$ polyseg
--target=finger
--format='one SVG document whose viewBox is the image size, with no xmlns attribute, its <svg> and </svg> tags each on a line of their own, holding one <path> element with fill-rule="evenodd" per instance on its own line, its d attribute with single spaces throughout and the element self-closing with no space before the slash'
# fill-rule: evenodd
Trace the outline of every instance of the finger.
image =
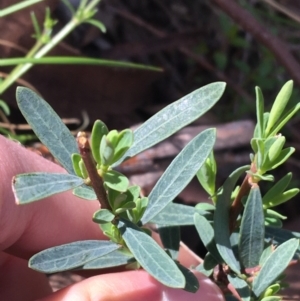
<svg viewBox="0 0 300 301">
<path fill-rule="evenodd" d="M 174 289 L 166 287 L 156 281 L 143 270 L 136 271 L 130 271 L 114 274 L 109 274 L 92 277 L 68 287 L 65 288 L 38 301 L 123 301 L 169 301 L 167 300 L 174 301 L 197 301 L 222 301 L 224 300 L 223 296 L 217 286 L 212 283 L 209 279 L 200 274 L 197 274 L 200 284 L 200 289 L 195 293 L 189 293 L 180 289 Z"/>
<path fill-rule="evenodd" d="M 47 295 L 51 293 L 52 291 L 49 285 L 47 277 L 44 274 L 38 273 L 28 268 L 28 264 L 26 260 L 1 252 L 0 253 L 0 264 L 1 268 L 0 279 L 0 292 L 1 300 L 5 300 L 16 301 L 20 300 L 27 301 L 31 301 L 42 297 Z"/>
<path fill-rule="evenodd" d="M 74 196 L 69 192 L 58 194 L 41 201 L 26 205 L 16 205 L 14 199 L 11 184 L 12 177 L 21 173 L 42 171 L 45 172 L 65 172 L 61 167 L 27 150 L 19 144 L 8 140 L 1 136 L 0 139 L 0 179 L 0 250 L 5 250 L 14 255 L 26 258 L 43 249 L 73 241 L 88 239 L 102 239 L 104 238 L 97 224 L 93 223 L 91 219 L 94 212 L 99 209 L 99 205 L 97 201 L 85 201 Z"/>
</svg>

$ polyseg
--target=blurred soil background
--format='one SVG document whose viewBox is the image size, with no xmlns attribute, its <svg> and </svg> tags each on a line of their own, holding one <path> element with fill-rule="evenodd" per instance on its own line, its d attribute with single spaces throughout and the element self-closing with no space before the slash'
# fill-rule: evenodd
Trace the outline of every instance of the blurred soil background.
<svg viewBox="0 0 300 301">
<path fill-rule="evenodd" d="M 35 66 L 15 85 L 8 90 L 1 98 L 11 106 L 12 113 L 8 121 L 4 116 L 0 127 L 14 130 L 23 136 L 22 125 L 24 121 L 16 108 L 15 91 L 16 85 L 25 85 L 38 91 L 53 107 L 59 115 L 71 123 L 70 128 L 75 131 L 83 126 L 88 131 L 97 118 L 102 119 L 111 128 L 135 127 L 165 106 L 198 88 L 212 82 L 227 81 L 227 88 L 222 98 L 212 110 L 193 124 L 165 142 L 134 158 L 122 166 L 122 171 L 131 177 L 132 182 L 141 185 L 147 195 L 159 177 L 173 158 L 191 138 L 206 127 L 217 126 L 218 138 L 215 150 L 218 163 L 218 185 L 222 184 L 231 171 L 237 167 L 249 163 L 250 143 L 255 121 L 255 86 L 260 86 L 264 94 L 267 108 L 269 108 L 280 88 L 289 78 L 294 80 L 293 104 L 300 101 L 300 2 L 291 0 L 163 0 L 102 0 L 96 17 L 108 27 L 106 35 L 90 25 L 81 26 L 62 43 L 52 51 L 51 55 L 85 56 L 141 63 L 162 68 L 162 72 L 92 66 L 69 66 L 49 65 Z M 70 19 L 70 13 L 60 0 L 46 0 L 25 10 L 0 19 L 0 57 L 23 57 L 34 43 L 30 12 L 34 11 L 39 21 L 43 23 L 45 7 L 49 7 L 58 21 L 56 31 Z M 294 172 L 292 187 L 300 187 L 300 120 L 298 115 L 287 127 L 283 134 L 287 137 L 289 146 L 296 147 L 296 154 L 274 175 L 278 179 L 289 171 Z M 300 232 L 300 215 L 299 196 L 281 207 L 280 212 L 289 218 L 284 227 Z M 185 191 L 180 194 L 177 201 L 192 205 L 208 200 L 195 179 Z M 182 238 L 197 253 L 203 256 L 203 250 L 198 240 L 196 232 L 192 227 L 183 229 Z M 288 301 L 298 297 L 300 290 L 300 269 L 294 272 L 288 272 L 292 285 L 286 292 Z M 0 9 L 19 1 L 1 0 Z M 0 76 L 4 78 L 11 68 L 1 68 Z M 79 1 L 71 0 L 76 7 Z"/>
</svg>

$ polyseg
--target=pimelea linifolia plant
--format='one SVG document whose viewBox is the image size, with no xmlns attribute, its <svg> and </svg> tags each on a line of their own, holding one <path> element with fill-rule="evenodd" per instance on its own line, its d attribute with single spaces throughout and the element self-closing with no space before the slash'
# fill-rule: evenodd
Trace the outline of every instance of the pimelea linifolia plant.
<svg viewBox="0 0 300 301">
<path fill-rule="evenodd" d="M 140 187 L 130 184 L 126 176 L 117 171 L 119 164 L 163 140 L 201 116 L 217 102 L 225 88 L 225 83 L 218 82 L 202 87 L 168 106 L 152 117 L 133 132 L 129 128 L 122 131 L 110 130 L 98 119 L 94 124 L 90 139 L 81 131 L 75 139 L 50 106 L 31 90 L 21 87 L 17 88 L 17 101 L 21 111 L 36 134 L 69 174 L 32 173 L 17 175 L 12 181 L 17 204 L 30 203 L 70 189 L 74 195 L 86 200 L 98 200 L 101 208 L 93 214 L 92 219 L 108 237 L 108 241 L 92 240 L 75 242 L 42 251 L 31 258 L 28 265 L 33 269 L 46 273 L 51 273 L 73 269 L 97 269 L 125 265 L 135 268 L 141 267 L 164 285 L 193 292 L 197 291 L 199 286 L 196 278 L 190 270 L 180 264 L 177 259 L 180 237 L 178 233 L 179 226 L 195 225 L 201 239 L 208 251 L 202 264 L 194 268 L 212 278 L 221 287 L 228 287 L 227 298 L 249 301 L 271 301 L 282 300 L 277 294 L 281 288 L 281 275 L 299 251 L 299 240 L 300 234 L 281 229 L 283 216 L 272 208 L 289 200 L 299 192 L 298 188 L 287 189 L 292 177 L 291 172 L 276 182 L 271 172 L 286 161 L 295 150 L 291 147 L 283 148 L 286 140 L 279 132 L 300 108 L 299 103 L 290 110 L 286 109 L 292 92 L 293 82 L 289 81 L 282 87 L 269 113 L 264 111 L 264 100 L 261 90 L 256 86 L 256 100 L 257 122 L 251 143 L 253 152 L 250 156 L 249 165 L 241 167 L 231 173 L 223 185 L 218 190 L 215 183 L 217 167 L 213 152 L 216 135 L 216 129 L 207 129 L 191 140 L 171 163 L 147 197 L 141 195 Z M 201 203 L 194 207 L 173 203 L 174 199 L 196 175 L 212 202 Z M 156 224 L 164 249 L 160 247 L 151 236 L 151 230 L 145 226 L 149 223 Z M 260 190 L 266 180 L 275 183 L 262 197 Z M 244 175 L 241 186 L 237 185 L 239 178 Z"/>
</svg>

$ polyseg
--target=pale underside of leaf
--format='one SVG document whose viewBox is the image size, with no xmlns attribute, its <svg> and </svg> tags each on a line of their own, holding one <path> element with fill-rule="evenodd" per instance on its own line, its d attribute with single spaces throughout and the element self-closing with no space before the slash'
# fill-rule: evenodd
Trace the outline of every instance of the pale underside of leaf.
<svg viewBox="0 0 300 301">
<path fill-rule="evenodd" d="M 186 284 L 185 279 L 182 273 L 176 264 L 158 244 L 147 234 L 142 231 L 136 226 L 130 222 L 126 220 L 120 220 L 118 226 L 121 232 L 122 236 L 126 243 L 129 249 L 140 264 L 147 272 L 159 281 L 165 285 L 170 287 L 179 288 L 184 288 Z"/>
<path fill-rule="evenodd" d="M 147 223 L 169 204 L 187 185 L 192 179 L 205 161 L 214 146 L 216 134 L 215 129 L 207 129 L 198 135 L 186 145 L 184 149 L 178 154 L 158 181 L 149 196 L 149 204 L 142 219 L 143 224 Z"/>
<path fill-rule="evenodd" d="M 118 249 L 120 246 L 112 242 L 107 241 L 91 240 L 85 241 L 80 241 L 47 249 L 34 255 L 29 262 L 29 267 L 35 270 L 46 273 L 53 273 L 73 269 L 79 267 L 92 260 L 105 255 Z"/>
<path fill-rule="evenodd" d="M 119 250 L 116 250 L 112 252 L 100 257 L 88 262 L 81 267 L 81 269 L 98 269 L 107 268 L 125 265 L 135 261 L 133 257 L 129 255 L 123 253 Z"/>
<path fill-rule="evenodd" d="M 73 175 L 68 174 L 54 173 L 32 173 L 30 174 L 22 174 L 18 175 L 13 178 L 13 190 L 18 204 L 23 204 L 28 203 L 42 199 L 52 195 L 58 193 L 66 191 L 83 184 L 83 179 Z"/>
<path fill-rule="evenodd" d="M 195 211 L 194 207 L 175 203 L 169 203 L 165 208 L 152 218 L 150 222 L 153 223 L 160 225 L 164 225 L 166 224 L 170 226 L 177 226 L 192 225 L 194 224 L 193 217 Z"/>
<path fill-rule="evenodd" d="M 27 88 L 22 87 L 18 87 L 16 96 L 18 105 L 23 115 L 32 128 L 35 133 L 41 141 L 41 142 L 47 146 L 51 153 L 63 166 L 70 174 L 75 174 L 72 163 L 71 156 L 74 153 L 78 153 L 78 149 L 76 141 L 68 129 L 51 107 L 51 106 L 34 92 Z"/>
<path fill-rule="evenodd" d="M 115 165 L 119 164 L 127 158 L 132 157 L 146 149 L 147 149 L 165 139 L 192 122 L 198 118 L 211 108 L 219 99 L 222 95 L 225 89 L 226 84 L 223 82 L 215 82 L 198 89 L 166 107 L 144 123 L 139 128 L 134 131 L 134 142 L 132 146 L 125 154 Z"/>
<path fill-rule="evenodd" d="M 293 257 L 296 251 L 299 246 L 299 239 L 293 238 L 278 246 L 275 250 L 266 260 L 257 276 L 254 278 L 253 285 L 253 290 L 254 294 L 258 297 L 275 281 L 286 268 Z"/>
</svg>

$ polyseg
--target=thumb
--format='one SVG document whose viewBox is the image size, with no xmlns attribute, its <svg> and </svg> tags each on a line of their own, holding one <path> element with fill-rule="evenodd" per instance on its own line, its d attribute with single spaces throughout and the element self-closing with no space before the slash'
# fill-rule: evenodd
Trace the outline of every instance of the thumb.
<svg viewBox="0 0 300 301">
<path fill-rule="evenodd" d="M 203 300 L 218 301 L 224 301 L 224 298 L 218 287 L 202 274 L 196 274 L 200 284 L 200 289 L 195 293 L 191 293 L 178 289 L 169 288 L 164 286 L 151 277 L 148 273 L 143 270 L 138 270 L 136 271 L 131 271 L 95 276 L 87 279 L 58 291 L 38 301 L 124 301 L 169 301 L 184 301 L 188 300 L 191 301 L 195 300 L 199 301 Z"/>
</svg>

